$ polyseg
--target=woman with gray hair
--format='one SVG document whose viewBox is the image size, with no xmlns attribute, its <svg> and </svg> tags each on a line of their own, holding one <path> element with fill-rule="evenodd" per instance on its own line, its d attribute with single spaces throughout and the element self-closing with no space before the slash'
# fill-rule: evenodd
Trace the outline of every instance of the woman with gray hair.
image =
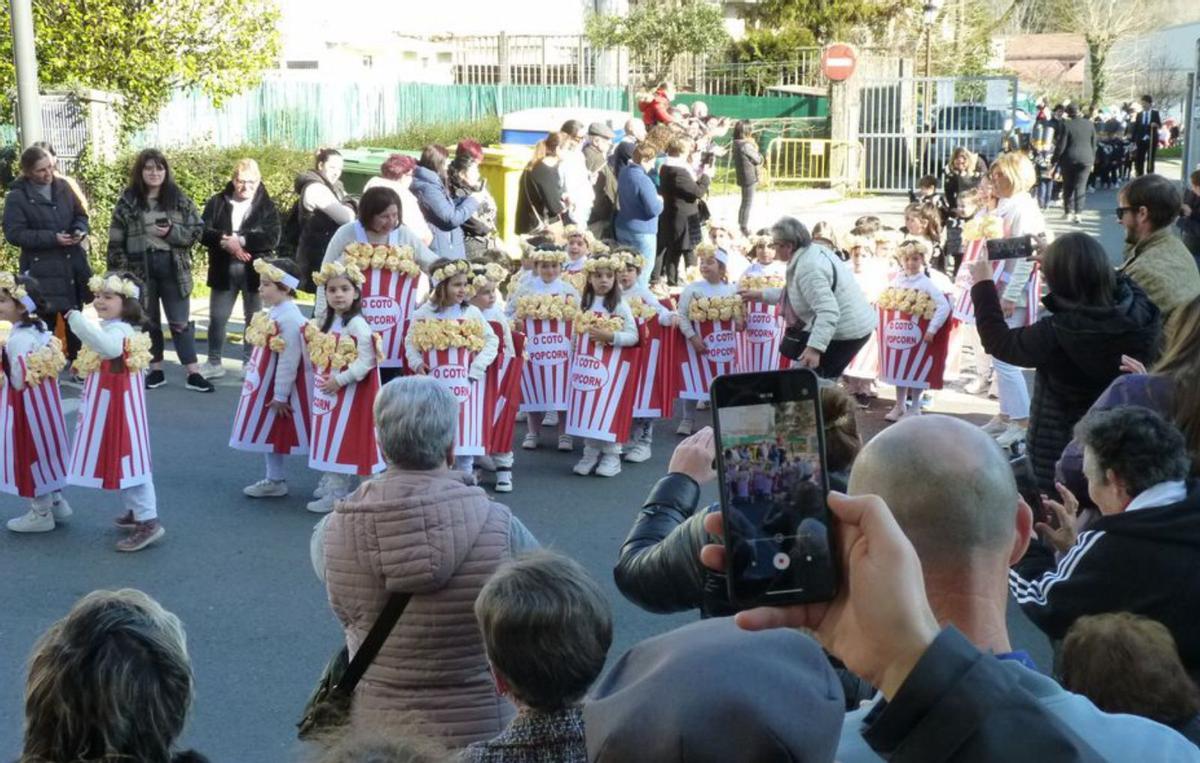
<svg viewBox="0 0 1200 763">
<path fill-rule="evenodd" d="M 492 738 L 506 727 L 516 712 L 510 702 L 496 693 L 472 606 L 480 590 L 493 572 L 518 553 L 538 547 L 535 539 L 507 507 L 491 501 L 470 475 L 452 470 L 459 403 L 442 383 L 427 376 L 398 378 L 381 387 L 374 409 L 378 437 L 388 468 L 338 504 L 314 535 L 314 563 L 325 581 L 332 608 L 343 625 L 349 652 L 353 657 L 392 593 L 410 593 L 408 605 L 355 691 L 351 721 L 386 727 L 420 715 L 422 731 L 455 747 Z"/>
<path fill-rule="evenodd" d="M 866 342 L 875 326 L 876 315 L 846 263 L 823 244 L 814 242 L 807 228 L 796 218 L 782 217 L 771 229 L 772 242 L 777 260 L 787 263 L 785 288 L 770 288 L 762 290 L 744 290 L 740 293 L 747 302 L 781 303 L 787 329 L 779 351 L 800 366 L 814 369 L 823 378 L 836 379 Z"/>
</svg>

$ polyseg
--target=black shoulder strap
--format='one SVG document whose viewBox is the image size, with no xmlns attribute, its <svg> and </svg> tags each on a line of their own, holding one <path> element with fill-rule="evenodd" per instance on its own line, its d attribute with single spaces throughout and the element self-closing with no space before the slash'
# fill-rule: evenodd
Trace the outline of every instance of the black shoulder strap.
<svg viewBox="0 0 1200 763">
<path fill-rule="evenodd" d="M 383 609 L 354 656 L 336 687 L 336 691 L 348 695 L 352 694 L 356 686 L 376 656 L 408 604 L 411 597 L 410 593 L 393 593 L 389 597 Z"/>
</svg>

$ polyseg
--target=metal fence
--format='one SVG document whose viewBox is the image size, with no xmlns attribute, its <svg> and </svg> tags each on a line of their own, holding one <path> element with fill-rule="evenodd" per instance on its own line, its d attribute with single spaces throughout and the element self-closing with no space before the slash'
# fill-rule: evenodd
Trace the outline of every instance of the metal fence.
<svg viewBox="0 0 1200 763">
<path fill-rule="evenodd" d="M 863 178 L 846 178 L 843 171 L 848 167 L 862 167 L 861 157 L 863 152 L 862 143 L 855 141 L 836 141 L 825 139 L 797 138 L 776 138 L 769 143 L 764 163 L 768 188 L 774 190 L 777 185 L 827 185 L 836 181 L 845 183 L 853 188 L 861 187 Z"/>
<path fill-rule="evenodd" d="M 1012 128 L 1017 106 L 1017 77 L 902 77 L 885 80 L 866 80 L 860 86 L 856 107 L 859 111 L 857 122 L 858 137 L 863 146 L 863 174 L 866 191 L 910 191 L 922 175 L 941 175 L 955 147 L 963 146 L 991 161 L 1002 150 L 1007 133 Z"/>
<path fill-rule="evenodd" d="M 588 86 L 596 84 L 596 68 L 591 46 L 583 35 L 511 35 L 501 33 L 497 35 L 446 38 L 445 42 L 451 46 L 454 82 L 458 84 L 487 85 L 563 85 Z"/>
</svg>

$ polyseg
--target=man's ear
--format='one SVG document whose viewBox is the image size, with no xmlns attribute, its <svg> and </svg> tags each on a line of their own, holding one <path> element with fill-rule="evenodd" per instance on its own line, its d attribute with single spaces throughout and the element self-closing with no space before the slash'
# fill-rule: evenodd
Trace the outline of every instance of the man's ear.
<svg viewBox="0 0 1200 763">
<path fill-rule="evenodd" d="M 1119 493 L 1123 503 L 1128 504 L 1133 498 L 1128 489 L 1126 481 L 1122 479 L 1111 469 L 1106 469 L 1104 475 L 1105 484 L 1111 486 Z"/>
<path fill-rule="evenodd" d="M 1010 553 L 1009 566 L 1013 565 L 1022 558 L 1027 550 L 1034 532 L 1033 527 L 1033 515 L 1031 509 L 1024 499 L 1019 497 L 1018 500 L 1015 521 L 1015 535 L 1013 545 Z"/>
</svg>

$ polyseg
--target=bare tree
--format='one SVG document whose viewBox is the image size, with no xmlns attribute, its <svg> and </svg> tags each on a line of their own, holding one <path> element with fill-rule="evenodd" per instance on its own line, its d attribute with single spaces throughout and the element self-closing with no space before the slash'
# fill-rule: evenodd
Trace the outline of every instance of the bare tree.
<svg viewBox="0 0 1200 763">
<path fill-rule="evenodd" d="M 1150 55 L 1136 78 L 1137 92 L 1152 95 L 1156 107 L 1170 111 L 1181 111 L 1187 96 L 1187 78 L 1185 72 L 1175 67 L 1176 63 L 1170 56 L 1163 52 L 1158 52 Z"/>
<path fill-rule="evenodd" d="M 1117 42 L 1153 29 L 1158 23 L 1163 9 L 1154 3 L 1138 3 L 1127 0 L 1061 0 L 1052 11 L 1060 30 L 1084 35 L 1088 50 L 1088 63 L 1091 88 L 1090 105 L 1096 109 L 1103 100 L 1108 86 L 1109 68 L 1107 64 L 1110 53 Z"/>
</svg>

